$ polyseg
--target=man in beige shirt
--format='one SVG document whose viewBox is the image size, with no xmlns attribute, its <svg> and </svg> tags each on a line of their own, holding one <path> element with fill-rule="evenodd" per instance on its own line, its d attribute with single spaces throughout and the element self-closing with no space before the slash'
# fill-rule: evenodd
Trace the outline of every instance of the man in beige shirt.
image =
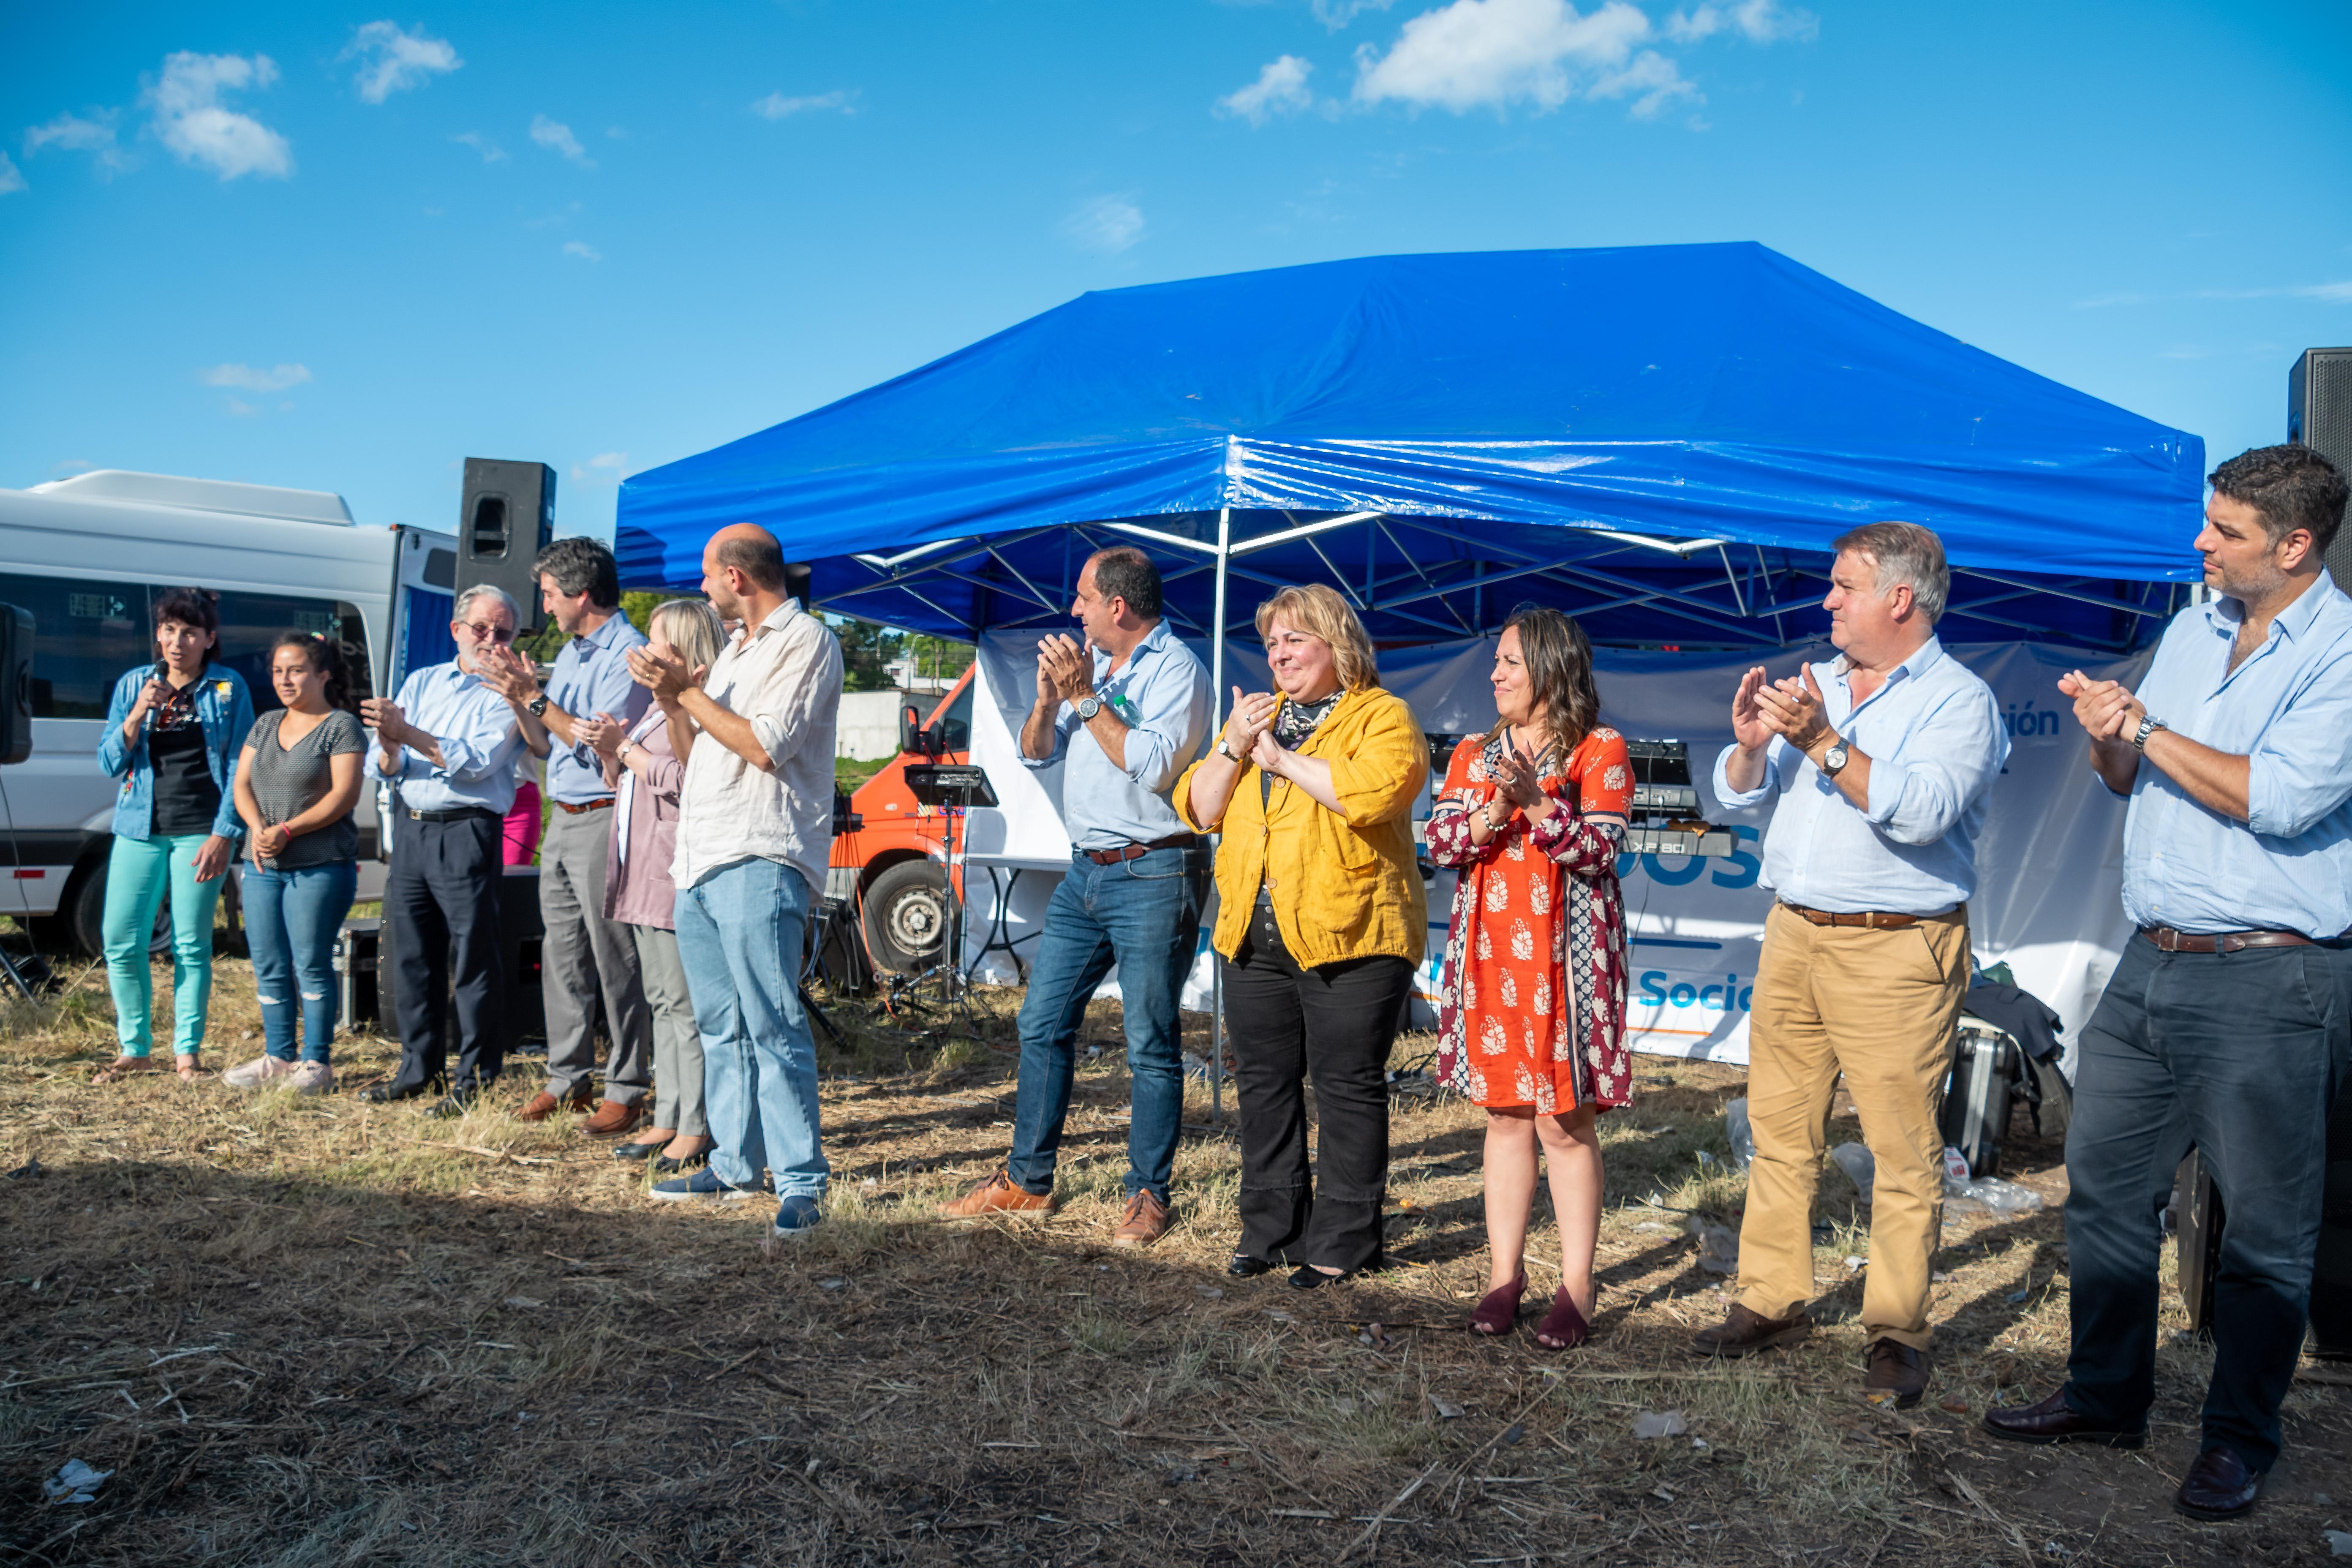
<svg viewBox="0 0 2352 1568">
<path fill-rule="evenodd" d="M 666 710 L 673 747 L 686 762 L 673 873 L 677 937 L 704 1050 L 706 1113 L 715 1144 L 709 1167 L 653 1188 L 656 1199 L 756 1198 L 764 1166 L 780 1201 L 773 1235 L 790 1240 L 816 1226 L 830 1171 L 821 1147 L 814 1049 L 799 994 L 800 964 L 812 905 L 824 885 L 830 849 L 835 723 L 844 678 L 838 639 L 783 590 L 783 554 L 772 533 L 744 523 L 717 532 L 703 552 L 704 591 L 723 619 L 740 624 L 699 687 L 682 660 L 642 647 L 628 651 L 632 673 Z"/>
</svg>

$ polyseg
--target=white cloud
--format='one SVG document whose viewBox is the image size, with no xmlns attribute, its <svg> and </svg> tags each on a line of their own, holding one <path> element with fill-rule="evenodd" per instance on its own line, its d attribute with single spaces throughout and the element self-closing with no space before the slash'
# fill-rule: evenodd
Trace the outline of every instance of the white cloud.
<svg viewBox="0 0 2352 1568">
<path fill-rule="evenodd" d="M 268 57 L 208 56 L 183 50 L 166 57 L 162 77 L 148 91 L 147 100 L 154 110 L 153 128 L 164 145 L 184 162 L 209 166 L 226 182 L 248 174 L 284 179 L 294 171 L 289 141 L 249 116 L 224 108 L 219 100 L 224 91 L 267 89 L 278 77 L 278 68 Z"/>
<path fill-rule="evenodd" d="M 823 94 L 791 98 L 777 90 L 751 104 L 751 112 L 770 121 L 776 121 L 808 112 L 839 112 L 845 115 L 856 113 L 856 91 L 850 89 L 838 89 Z"/>
<path fill-rule="evenodd" d="M 585 465 L 575 464 L 571 467 L 571 476 L 575 483 L 588 484 L 596 483 L 607 484 L 617 483 L 625 475 L 627 458 L 625 452 L 608 452 L 590 458 Z"/>
<path fill-rule="evenodd" d="M 6 153 L 0 152 L 0 195 L 26 190 L 27 184 L 17 166 Z"/>
<path fill-rule="evenodd" d="M 578 257 L 592 262 L 602 261 L 602 253 L 594 247 L 583 241 L 572 240 L 565 243 L 561 248 L 563 254 Z"/>
<path fill-rule="evenodd" d="M 257 406 L 232 396 L 227 400 L 226 408 L 231 415 L 238 416 L 254 416 L 259 412 Z"/>
<path fill-rule="evenodd" d="M 1647 16 L 1624 0 L 1608 0 L 1590 14 L 1580 15 L 1564 0 L 1458 0 L 1406 21 L 1395 44 L 1384 57 L 1368 44 L 1359 50 L 1354 98 L 1364 103 L 1395 100 L 1414 107 L 1441 107 L 1457 113 L 1528 100 L 1545 110 L 1561 106 L 1586 77 L 1614 80 L 1631 69 L 1655 70 L 1631 66 L 1633 49 L 1651 31 Z"/>
<path fill-rule="evenodd" d="M 1314 99 L 1306 82 L 1314 67 L 1303 58 L 1286 54 L 1263 68 L 1256 80 L 1216 101 L 1215 113 L 1245 119 L 1253 125 L 1263 125 L 1271 114 L 1294 114 L 1312 107 Z"/>
<path fill-rule="evenodd" d="M 1751 42 L 1764 44 L 1788 38 L 1811 39 L 1818 35 L 1819 18 L 1805 10 L 1784 7 L 1778 0 L 1743 0 L 1727 6 L 1707 3 L 1688 13 L 1678 10 L 1669 16 L 1664 27 L 1669 37 L 1679 42 L 1696 42 L 1726 29 L 1737 29 Z"/>
<path fill-rule="evenodd" d="M 464 64 L 448 40 L 427 37 L 420 27 L 410 33 L 390 20 L 378 20 L 360 26 L 341 58 L 360 58 L 362 63 L 356 82 L 362 100 L 379 105 L 392 93 L 425 86 L 434 76 L 452 73 Z"/>
<path fill-rule="evenodd" d="M 301 363 L 282 363 L 265 369 L 238 363 L 228 363 L 208 368 L 200 374 L 204 384 L 214 387 L 235 388 L 260 393 L 278 391 L 313 380 L 312 374 Z"/>
<path fill-rule="evenodd" d="M 26 127 L 22 139 L 23 151 L 29 157 L 51 147 L 92 153 L 101 176 L 107 178 L 133 167 L 135 160 L 118 145 L 113 121 L 115 111 L 108 110 L 86 118 L 65 111 L 41 125 Z"/>
<path fill-rule="evenodd" d="M 508 155 L 502 148 L 478 132 L 468 132 L 452 137 L 453 142 L 468 146 L 476 150 L 485 163 L 507 161 Z"/>
<path fill-rule="evenodd" d="M 1122 196 L 1104 195 L 1083 204 L 1062 220 L 1059 229 L 1083 249 L 1114 256 L 1131 247 L 1143 237 L 1144 216 L 1132 200 Z"/>
<path fill-rule="evenodd" d="M 1311 10 L 1316 19 L 1335 32 L 1345 27 L 1358 16 L 1369 12 L 1384 12 L 1396 4 L 1396 0 L 1312 0 Z"/>
<path fill-rule="evenodd" d="M 1597 78 L 1587 95 L 1595 99 L 1634 98 L 1628 112 L 1637 118 L 1649 120 L 1674 100 L 1703 101 L 1695 86 L 1680 77 L 1676 64 L 1651 50 L 1643 50 L 1622 69 Z"/>
<path fill-rule="evenodd" d="M 530 123 L 530 134 L 533 142 L 543 148 L 556 153 L 584 168 L 595 168 L 594 161 L 589 157 L 568 126 L 553 121 L 543 114 L 536 114 Z"/>
</svg>

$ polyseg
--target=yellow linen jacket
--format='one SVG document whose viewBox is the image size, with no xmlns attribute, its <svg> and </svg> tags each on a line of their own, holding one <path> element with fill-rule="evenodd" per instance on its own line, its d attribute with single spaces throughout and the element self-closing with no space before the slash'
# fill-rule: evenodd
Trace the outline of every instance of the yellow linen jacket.
<svg viewBox="0 0 2352 1568">
<path fill-rule="evenodd" d="M 1192 783 L 1205 759 L 1188 767 L 1173 791 L 1173 804 L 1188 827 L 1202 832 L 1223 831 L 1213 869 L 1221 903 L 1212 942 L 1229 960 L 1238 952 L 1263 879 L 1283 938 L 1295 961 L 1307 967 L 1371 956 L 1397 956 L 1417 966 L 1424 957 L 1428 923 L 1425 890 L 1416 862 L 1411 808 L 1428 781 L 1428 745 L 1407 702 L 1383 689 L 1374 687 L 1345 694 L 1298 752 L 1328 762 L 1343 817 L 1277 776 L 1264 805 L 1259 768 L 1244 761 L 1222 820 L 1199 822 L 1191 807 Z"/>
</svg>

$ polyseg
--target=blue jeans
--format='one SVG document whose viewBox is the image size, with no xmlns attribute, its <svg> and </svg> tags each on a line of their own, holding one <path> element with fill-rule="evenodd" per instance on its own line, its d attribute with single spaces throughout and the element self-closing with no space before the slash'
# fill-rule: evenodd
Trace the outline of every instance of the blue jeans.
<svg viewBox="0 0 2352 1568">
<path fill-rule="evenodd" d="M 1073 1083 L 1076 1038 L 1086 1004 L 1117 964 L 1131 1080 L 1131 1109 L 1126 1193 L 1147 1191 L 1166 1205 L 1182 1108 L 1178 1003 L 1183 979 L 1194 958 L 1201 898 L 1186 849 L 1172 847 L 1106 867 L 1078 854 L 1050 900 L 1018 1023 L 1021 1047 L 1013 1138 L 1006 1171 L 1014 1183 L 1033 1194 L 1050 1194 Z"/>
<path fill-rule="evenodd" d="M 149 954 L 150 939 L 168 887 L 173 923 L 174 1052 L 184 1055 L 198 1052 L 205 1030 L 211 986 L 214 915 L 224 877 L 200 882 L 194 878 L 194 858 L 211 835 L 202 833 L 135 839 L 116 836 L 110 851 L 101 928 L 103 946 L 121 1055 L 144 1058 L 152 1048 L 152 980 Z"/>
<path fill-rule="evenodd" d="M 2070 1407 L 2104 1424 L 2137 1425 L 2154 1402 L 2161 1214 L 2180 1161 L 2193 1145 L 2210 1166 L 2225 1214 L 2214 1295 L 2215 1369 L 2202 1412 L 2203 1447 L 2230 1447 L 2255 1472 L 2267 1471 L 2281 1452 L 2280 1410 L 2301 1351 L 2322 1213 L 2328 1110 L 2347 1072 L 2347 1038 L 2352 1027 L 2352 950 L 2315 946 L 2272 947 L 2214 954 L 2166 953 L 2133 936 L 2084 1035 L 2066 1153 L 2072 1343 L 2065 1395 Z"/>
<path fill-rule="evenodd" d="M 288 1062 L 301 1058 L 326 1065 L 338 1015 L 338 995 L 332 957 L 341 926 L 355 898 L 357 862 L 339 862 L 274 871 L 247 864 L 241 875 L 244 915 L 267 1055 Z"/>
<path fill-rule="evenodd" d="M 791 866 L 754 857 L 717 868 L 675 896 L 676 935 L 702 1045 L 706 1118 L 714 1142 L 710 1167 L 720 1179 L 738 1186 L 757 1186 L 763 1165 L 772 1174 L 777 1197 L 823 1197 L 830 1171 L 821 1148 L 815 1052 L 797 986 L 811 900 L 810 884 Z"/>
</svg>

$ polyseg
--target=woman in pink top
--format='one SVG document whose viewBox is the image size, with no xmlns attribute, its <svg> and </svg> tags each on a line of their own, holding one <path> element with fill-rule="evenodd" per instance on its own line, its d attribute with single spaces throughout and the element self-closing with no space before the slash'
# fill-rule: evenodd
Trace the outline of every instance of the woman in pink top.
<svg viewBox="0 0 2352 1568">
<path fill-rule="evenodd" d="M 582 739 L 603 757 L 605 777 L 616 789 L 604 914 L 631 928 L 654 1020 L 654 1103 L 651 1127 L 614 1151 L 617 1159 L 653 1160 L 655 1172 L 667 1175 L 707 1163 L 712 1143 L 704 1112 L 702 1047 L 674 931 L 672 868 L 684 766 L 670 743 L 665 710 L 656 703 L 631 728 L 603 713 L 577 726 Z M 681 598 L 664 602 L 648 619 L 651 649 L 661 657 L 683 658 L 699 682 L 723 645 L 719 616 L 705 600 Z"/>
</svg>

